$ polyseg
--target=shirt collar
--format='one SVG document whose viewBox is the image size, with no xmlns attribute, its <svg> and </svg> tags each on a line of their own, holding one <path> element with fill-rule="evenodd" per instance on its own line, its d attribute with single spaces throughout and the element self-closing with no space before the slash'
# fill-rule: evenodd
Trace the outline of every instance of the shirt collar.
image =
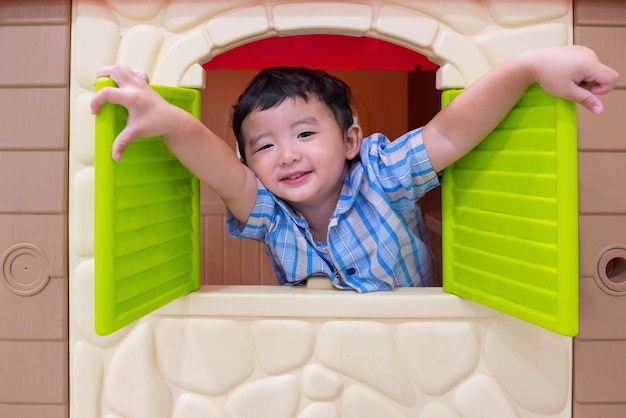
<svg viewBox="0 0 626 418">
<path fill-rule="evenodd" d="M 308 228 L 308 224 L 305 218 L 298 212 L 283 200 L 278 198 L 271 192 L 258 180 L 258 182 L 261 186 L 271 197 L 275 202 L 283 211 L 287 216 L 291 217 L 296 224 L 300 227 L 304 228 Z"/>
</svg>

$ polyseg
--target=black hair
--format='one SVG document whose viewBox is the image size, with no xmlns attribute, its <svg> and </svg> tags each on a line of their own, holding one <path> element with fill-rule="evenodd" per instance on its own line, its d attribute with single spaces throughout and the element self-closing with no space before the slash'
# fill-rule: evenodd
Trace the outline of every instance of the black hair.
<svg viewBox="0 0 626 418">
<path fill-rule="evenodd" d="M 231 122 L 233 131 L 237 141 L 240 154 L 245 163 L 244 142 L 241 131 L 243 121 L 251 112 L 265 110 L 279 105 L 288 99 L 302 98 L 305 102 L 312 97 L 317 99 L 325 105 L 331 111 L 341 130 L 345 134 L 353 123 L 353 119 L 351 106 L 352 96 L 351 90 L 344 82 L 322 70 L 302 67 L 272 67 L 261 70 L 250 82 L 239 98 L 237 103 L 234 107 Z"/>
</svg>

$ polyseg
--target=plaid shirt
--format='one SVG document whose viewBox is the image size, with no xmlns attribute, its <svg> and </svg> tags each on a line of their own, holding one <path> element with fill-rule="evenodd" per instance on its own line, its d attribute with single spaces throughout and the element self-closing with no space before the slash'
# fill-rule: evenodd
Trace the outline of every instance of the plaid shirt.
<svg viewBox="0 0 626 418">
<path fill-rule="evenodd" d="M 231 236 L 264 241 L 280 284 L 292 285 L 304 283 L 308 277 L 315 275 L 327 275 L 335 287 L 363 292 L 389 289 L 402 286 L 430 286 L 434 278 L 434 269 L 424 223 L 416 200 L 439 184 L 438 176 L 433 170 L 421 138 L 421 129 L 416 129 L 391 142 L 380 133 L 364 138 L 359 159 L 353 162 L 345 179 L 335 212 L 330 221 L 327 244 L 314 241 L 304 218 L 287 204 L 274 196 L 258 180 L 258 194 L 256 203 L 247 223 L 241 223 L 228 212 L 227 219 L 228 232 Z"/>
</svg>

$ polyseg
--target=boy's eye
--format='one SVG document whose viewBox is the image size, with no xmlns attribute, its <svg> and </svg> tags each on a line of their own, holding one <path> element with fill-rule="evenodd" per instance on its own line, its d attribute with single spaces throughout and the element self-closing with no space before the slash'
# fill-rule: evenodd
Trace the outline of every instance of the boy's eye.
<svg viewBox="0 0 626 418">
<path fill-rule="evenodd" d="M 305 131 L 298 134 L 298 138 L 305 138 L 310 136 L 314 134 L 314 132 L 309 131 Z"/>
<path fill-rule="evenodd" d="M 270 144 L 266 144 L 259 147 L 254 151 L 255 153 L 267 149 L 271 148 L 274 145 Z"/>
</svg>

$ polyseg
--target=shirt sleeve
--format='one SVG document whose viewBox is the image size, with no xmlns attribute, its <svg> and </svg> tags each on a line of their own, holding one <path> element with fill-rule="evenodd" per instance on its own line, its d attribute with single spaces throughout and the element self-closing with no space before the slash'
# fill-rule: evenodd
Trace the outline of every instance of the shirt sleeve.
<svg viewBox="0 0 626 418">
<path fill-rule="evenodd" d="M 257 186 L 258 190 L 256 202 L 250 215 L 246 223 L 242 222 L 232 215 L 232 214 L 227 208 L 226 215 L 226 220 L 227 232 L 229 236 L 239 238 L 245 238 L 263 241 L 271 228 L 274 222 L 276 210 L 276 202 L 273 196 L 257 178 Z"/>
<path fill-rule="evenodd" d="M 388 197 L 391 203 L 399 210 L 414 210 L 414 202 L 420 198 L 427 192 L 439 185 L 439 177 L 433 168 L 422 139 L 422 129 L 418 128 L 403 135 L 392 142 L 382 134 L 376 134 L 364 139 L 361 151 L 361 159 L 365 169 L 371 181 L 376 181 Z"/>
</svg>

